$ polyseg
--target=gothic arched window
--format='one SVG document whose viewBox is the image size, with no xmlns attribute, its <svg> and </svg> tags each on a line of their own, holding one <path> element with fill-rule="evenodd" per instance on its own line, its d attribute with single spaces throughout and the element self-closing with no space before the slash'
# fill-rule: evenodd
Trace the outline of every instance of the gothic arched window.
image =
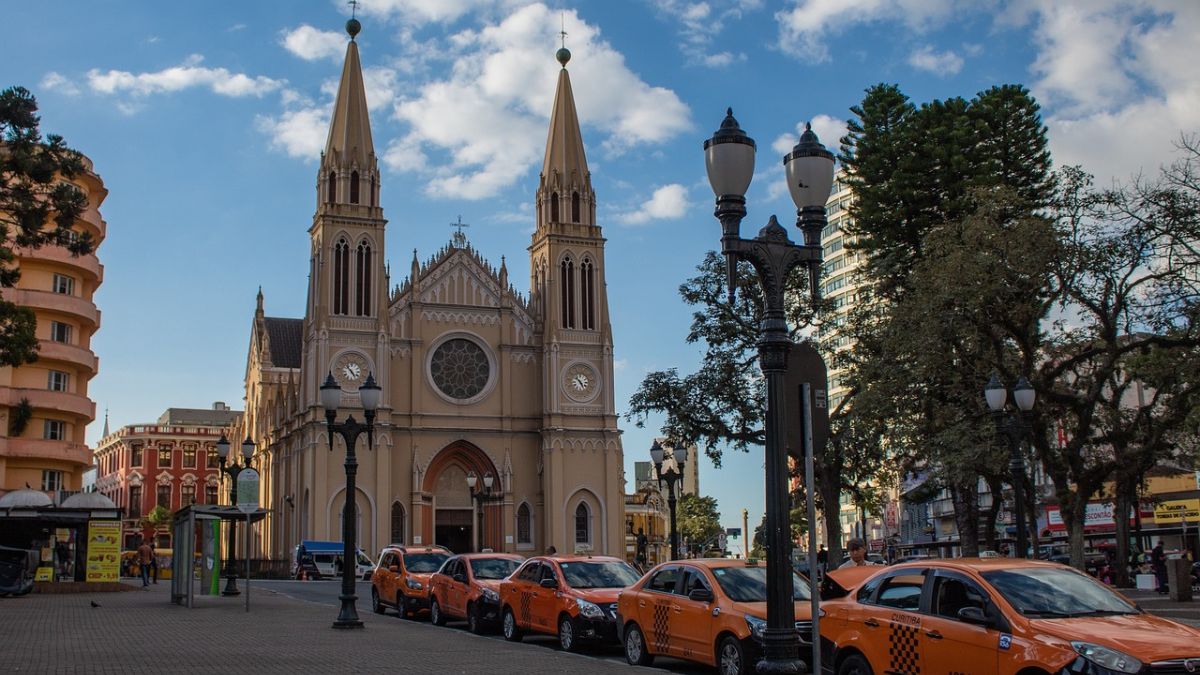
<svg viewBox="0 0 1200 675">
<path fill-rule="evenodd" d="M 345 238 L 340 238 L 334 248 L 333 293 L 333 314 L 348 314 L 349 304 L 349 246 Z"/>
<path fill-rule="evenodd" d="M 551 222 L 559 222 L 559 203 L 558 192 L 551 193 L 550 214 L 550 218 Z"/>
<path fill-rule="evenodd" d="M 370 176 L 370 206 L 377 206 L 377 200 L 376 179 L 374 175 Z"/>
<path fill-rule="evenodd" d="M 405 541 L 404 535 L 405 529 L 405 510 L 400 501 L 394 501 L 391 507 L 391 537 L 390 542 L 394 544 L 403 544 Z"/>
<path fill-rule="evenodd" d="M 336 202 L 336 173 L 332 171 L 328 174 L 327 185 L 327 202 L 332 203 Z"/>
<path fill-rule="evenodd" d="M 355 204 L 359 204 L 359 173 L 356 171 L 352 171 L 350 179 L 350 203 Z"/>
<path fill-rule="evenodd" d="M 580 223 L 580 196 L 577 190 L 572 193 L 571 210 L 572 222 L 576 223 Z"/>
<path fill-rule="evenodd" d="M 580 278 L 582 302 L 581 327 L 586 330 L 592 330 L 596 329 L 595 296 L 595 282 L 594 265 L 590 259 L 584 257 L 580 266 Z"/>
<path fill-rule="evenodd" d="M 371 262 L 372 254 L 370 244 L 364 241 L 359 244 L 356 253 L 356 315 L 361 316 L 371 316 Z"/>
<path fill-rule="evenodd" d="M 530 509 L 527 503 L 522 503 L 517 512 L 517 544 L 532 544 L 532 518 Z"/>
<path fill-rule="evenodd" d="M 591 532 L 590 527 L 591 523 L 590 512 L 585 502 L 580 502 L 575 512 L 575 544 L 587 544 L 591 542 Z"/>
<path fill-rule="evenodd" d="M 560 268 L 560 276 L 562 324 L 563 328 L 575 328 L 575 311 L 574 298 L 575 294 L 574 263 L 570 257 L 565 257 L 561 263 Z"/>
</svg>

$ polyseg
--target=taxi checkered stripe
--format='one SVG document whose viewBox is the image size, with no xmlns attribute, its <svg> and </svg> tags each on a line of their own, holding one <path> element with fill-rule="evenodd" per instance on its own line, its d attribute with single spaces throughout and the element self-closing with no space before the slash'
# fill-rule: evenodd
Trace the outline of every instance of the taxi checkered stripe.
<svg viewBox="0 0 1200 675">
<path fill-rule="evenodd" d="M 888 673 L 892 673 L 912 675 L 920 675 L 921 670 L 919 656 L 919 627 L 892 622 L 889 637 L 889 666 Z"/>
<path fill-rule="evenodd" d="M 524 623 L 529 624 L 531 621 L 531 602 L 532 598 L 530 593 L 522 591 L 520 599 L 520 608 L 519 608 L 521 620 Z"/>
<path fill-rule="evenodd" d="M 670 617 L 668 605 L 664 603 L 654 605 L 652 633 L 654 649 L 656 653 L 667 653 L 670 635 L 669 634 Z"/>
</svg>

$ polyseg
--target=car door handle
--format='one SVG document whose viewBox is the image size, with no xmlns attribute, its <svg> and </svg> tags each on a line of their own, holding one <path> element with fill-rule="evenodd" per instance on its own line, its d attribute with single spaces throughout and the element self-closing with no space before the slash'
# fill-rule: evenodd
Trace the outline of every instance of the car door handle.
<svg viewBox="0 0 1200 675">
<path fill-rule="evenodd" d="M 644 608 L 646 605 L 644 601 L 639 600 L 638 602 L 638 606 Z"/>
<path fill-rule="evenodd" d="M 864 621 L 864 625 L 874 628 L 880 625 L 878 621 L 872 618 L 869 618 Z"/>
<path fill-rule="evenodd" d="M 539 597 L 539 594 L 535 592 L 536 593 L 531 593 L 531 597 L 535 597 L 533 598 Z"/>
<path fill-rule="evenodd" d="M 927 636 L 932 639 L 937 639 L 939 640 L 943 638 L 943 635 L 939 632 L 935 630 L 925 632 Z"/>
<path fill-rule="evenodd" d="M 682 612 L 682 607 L 678 605 L 672 605 L 672 609 L 676 612 Z"/>
</svg>

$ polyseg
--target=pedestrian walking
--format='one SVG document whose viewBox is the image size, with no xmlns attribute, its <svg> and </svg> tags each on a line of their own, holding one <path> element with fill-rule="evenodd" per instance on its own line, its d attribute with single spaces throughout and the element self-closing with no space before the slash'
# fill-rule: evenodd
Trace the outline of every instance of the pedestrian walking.
<svg viewBox="0 0 1200 675">
<path fill-rule="evenodd" d="M 137 550 L 137 558 L 139 566 L 140 576 L 143 583 L 143 587 L 149 587 L 150 564 L 153 558 L 153 552 L 151 546 L 144 540 Z"/>
<path fill-rule="evenodd" d="M 817 554 L 818 569 L 823 573 L 828 570 L 828 552 L 823 544 L 821 545 Z"/>
<path fill-rule="evenodd" d="M 150 568 L 154 584 L 158 583 L 159 568 L 157 560 L 157 556 L 152 543 L 149 544 L 150 552 Z"/>
<path fill-rule="evenodd" d="M 1168 592 L 1168 587 L 1166 561 L 1166 557 L 1161 539 L 1152 550 L 1151 557 L 1151 565 L 1157 581 L 1157 593 L 1164 594 Z"/>
</svg>

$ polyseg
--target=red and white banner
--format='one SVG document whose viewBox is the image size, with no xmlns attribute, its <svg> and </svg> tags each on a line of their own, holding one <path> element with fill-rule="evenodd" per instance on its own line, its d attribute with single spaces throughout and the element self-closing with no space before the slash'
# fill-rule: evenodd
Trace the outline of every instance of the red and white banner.
<svg viewBox="0 0 1200 675">
<path fill-rule="evenodd" d="M 1086 509 L 1084 526 L 1085 531 L 1098 530 L 1115 530 L 1114 505 L 1110 502 L 1088 502 Z M 1067 529 L 1058 505 L 1048 505 L 1046 508 L 1048 528 L 1053 531 L 1063 531 Z M 1148 504 L 1142 504 L 1142 518 L 1151 520 L 1154 516 L 1153 507 Z M 1132 507 L 1129 514 L 1129 521 L 1132 526 L 1136 520 Z"/>
</svg>

